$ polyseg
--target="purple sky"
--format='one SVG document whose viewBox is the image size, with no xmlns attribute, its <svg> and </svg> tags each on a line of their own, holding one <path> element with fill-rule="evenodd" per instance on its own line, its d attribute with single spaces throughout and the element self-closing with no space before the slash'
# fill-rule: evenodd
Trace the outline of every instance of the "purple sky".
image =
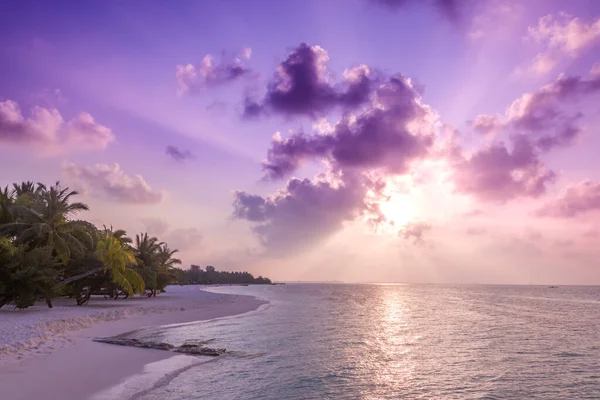
<svg viewBox="0 0 600 400">
<path fill-rule="evenodd" d="M 29 180 L 51 183 L 57 180 L 79 190 L 92 211 L 81 217 L 135 233 L 147 231 L 179 249 L 185 266 L 193 263 L 268 275 L 277 280 L 317 280 L 440 282 L 600 284 L 600 159 L 600 2 L 593 0 L 384 0 L 164 2 L 160 1 L 47 2 L 11 1 L 0 10 L 0 30 L 4 39 L 0 51 L 0 184 Z"/>
</svg>

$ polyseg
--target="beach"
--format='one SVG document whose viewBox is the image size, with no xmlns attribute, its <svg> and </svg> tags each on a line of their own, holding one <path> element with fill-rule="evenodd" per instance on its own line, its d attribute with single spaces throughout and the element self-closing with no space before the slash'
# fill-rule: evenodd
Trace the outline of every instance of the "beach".
<svg viewBox="0 0 600 400">
<path fill-rule="evenodd" d="M 80 307 L 74 306 L 74 299 L 59 299 L 52 310 L 40 305 L 21 311 L 10 308 L 0 309 L 0 386 L 3 400 L 22 400 L 42 398 L 70 399 L 77 400 L 86 399 L 107 388 L 115 385 L 130 376 L 141 372 L 146 364 L 173 357 L 171 353 L 162 351 L 122 347 L 93 342 L 92 338 L 113 336 L 144 327 L 208 320 L 245 313 L 255 310 L 266 302 L 250 296 L 221 294 L 205 291 L 199 286 L 169 286 L 166 291 L 155 298 L 136 298 L 124 300 L 93 298 L 89 305 Z"/>
</svg>

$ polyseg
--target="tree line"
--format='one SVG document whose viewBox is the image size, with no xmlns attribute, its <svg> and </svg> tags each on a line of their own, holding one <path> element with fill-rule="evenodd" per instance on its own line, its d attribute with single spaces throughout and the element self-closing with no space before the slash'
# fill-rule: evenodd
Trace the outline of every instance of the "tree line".
<svg viewBox="0 0 600 400">
<path fill-rule="evenodd" d="M 174 256 L 179 250 L 169 248 L 168 244 L 146 233 L 136 234 L 134 239 L 127 236 L 126 231 L 104 226 L 99 228 L 87 221 L 76 218 L 80 213 L 90 209 L 86 204 L 72 200 L 78 193 L 62 187 L 59 182 L 49 187 L 40 183 L 25 182 L 0 189 L 0 307 L 10 304 L 20 308 L 27 308 L 42 299 L 52 308 L 52 299 L 63 296 L 73 297 L 78 305 L 87 304 L 93 294 L 102 293 L 111 298 L 128 297 L 137 293 L 153 297 L 171 283 L 271 283 L 268 279 L 261 277 L 254 279 L 251 274 L 219 272 L 212 267 L 207 267 L 205 272 L 195 265 L 188 271 L 174 267 L 182 262 Z"/>
<path fill-rule="evenodd" d="M 204 271 L 199 265 L 193 265 L 187 270 L 176 268 L 173 271 L 179 283 L 184 284 L 270 284 L 272 283 L 270 279 L 260 276 L 256 278 L 251 274 L 247 272 L 236 272 L 218 271 L 212 266 L 208 265 Z"/>
</svg>

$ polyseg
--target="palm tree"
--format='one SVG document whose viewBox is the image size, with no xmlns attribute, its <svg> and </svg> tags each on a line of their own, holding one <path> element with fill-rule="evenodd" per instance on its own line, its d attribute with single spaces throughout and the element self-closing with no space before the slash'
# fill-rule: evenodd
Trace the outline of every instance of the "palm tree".
<svg viewBox="0 0 600 400">
<path fill-rule="evenodd" d="M 138 270 L 143 277 L 147 289 L 150 290 L 150 295 L 154 294 L 157 287 L 157 278 L 158 268 L 160 264 L 159 255 L 160 248 L 163 243 L 158 241 L 157 237 L 151 237 L 146 233 L 142 233 L 140 234 L 136 234 L 134 246 L 136 253 L 136 258 L 138 261 Z"/>
<path fill-rule="evenodd" d="M 116 239 L 123 245 L 130 247 L 131 247 L 132 239 L 128 237 L 126 231 L 121 229 L 115 231 L 111 225 L 109 229 L 105 226 L 104 225 L 104 230 Z"/>
<path fill-rule="evenodd" d="M 9 190 L 7 185 L 4 189 L 0 189 L 0 225 L 7 224 L 5 223 L 13 222 L 13 216 L 11 211 L 12 205 L 13 207 L 14 199 L 13 192 Z"/>
<path fill-rule="evenodd" d="M 77 191 L 69 191 L 69 188 L 61 188 L 59 182 L 48 190 L 41 184 L 34 190 L 32 182 L 25 182 L 19 188 L 16 184 L 13 191 L 16 195 L 15 203 L 9 208 L 15 217 L 15 221 L 0 225 L 0 234 L 4 234 L 15 238 L 16 244 L 25 244 L 32 247 L 43 247 L 48 246 L 63 264 L 67 264 L 73 252 L 83 256 L 86 246 L 92 247 L 92 239 L 87 225 L 81 221 L 74 221 L 69 219 L 78 212 L 90 209 L 86 204 L 79 202 L 70 203 L 71 197 L 77 195 Z M 26 196 L 25 201 L 22 196 Z"/>
<path fill-rule="evenodd" d="M 129 267 L 136 263 L 135 255 L 133 250 L 127 246 L 122 244 L 117 238 L 112 235 L 110 231 L 105 231 L 97 243 L 95 253 L 98 260 L 102 263 L 105 270 L 110 273 L 112 281 L 123 289 L 129 296 L 136 292 L 141 293 L 144 291 L 144 280 L 137 272 Z"/>
<path fill-rule="evenodd" d="M 49 307 L 53 307 L 49 299 L 55 295 L 55 277 L 59 263 L 51 254 L 48 248 L 37 248 L 28 250 L 21 246 L 16 246 L 7 238 L 0 237 L 0 309 L 3 305 L 11 303 L 18 308 L 25 308 L 31 306 L 40 298 L 45 299 Z"/>
<path fill-rule="evenodd" d="M 156 296 L 157 291 L 161 291 L 176 278 L 174 271 L 175 266 L 183 262 L 179 259 L 172 256 L 179 251 L 176 249 L 172 250 L 165 244 L 161 244 L 157 257 L 159 261 L 159 264 L 157 268 L 157 288 L 152 292 L 152 296 Z"/>
</svg>

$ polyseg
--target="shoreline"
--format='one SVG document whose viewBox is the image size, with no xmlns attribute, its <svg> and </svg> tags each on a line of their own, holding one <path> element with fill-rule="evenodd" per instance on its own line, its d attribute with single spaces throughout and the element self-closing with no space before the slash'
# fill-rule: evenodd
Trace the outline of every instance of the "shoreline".
<svg viewBox="0 0 600 400">
<path fill-rule="evenodd" d="M 0 349 L 4 348 L 4 352 L 0 352 L 0 385 L 3 389 L 3 400 L 27 400 L 47 397 L 78 400 L 89 398 L 98 392 L 118 384 L 128 377 L 142 372 L 145 365 L 170 358 L 173 354 L 158 350 L 129 348 L 93 342 L 91 338 L 113 336 L 144 327 L 196 322 L 237 315 L 254 311 L 268 302 L 249 295 L 237 295 L 208 292 L 199 286 L 167 287 L 167 292 L 156 297 L 124 300 L 96 299 L 82 312 L 82 307 L 70 306 L 58 307 L 56 318 L 51 317 L 54 309 L 46 311 L 34 309 L 29 312 L 5 311 L 0 314 L 0 330 L 9 340 L 21 332 L 33 331 L 39 335 L 24 343 L 17 341 L 7 348 L 6 339 L 0 336 Z M 7 320 L 5 316 L 15 314 Z"/>
</svg>

